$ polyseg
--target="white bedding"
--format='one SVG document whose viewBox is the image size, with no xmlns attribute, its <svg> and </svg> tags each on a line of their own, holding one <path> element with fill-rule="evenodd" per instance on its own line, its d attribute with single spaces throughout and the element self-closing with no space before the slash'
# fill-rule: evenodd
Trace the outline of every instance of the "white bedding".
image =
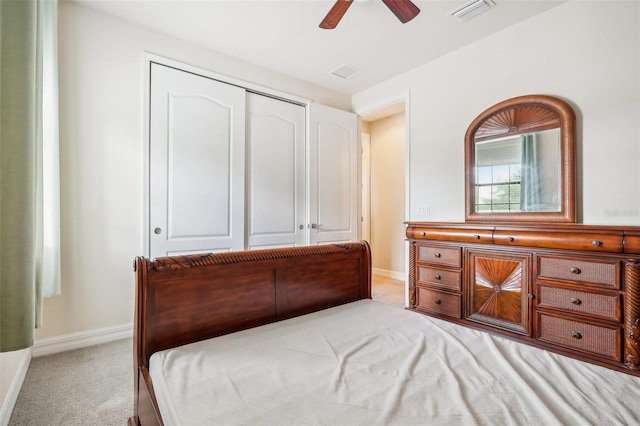
<svg viewBox="0 0 640 426">
<path fill-rule="evenodd" d="M 156 353 L 151 357 L 150 372 L 165 425 L 203 426 L 208 425 L 592 425 L 632 425 L 640 423 L 640 378 L 570 359 L 490 334 L 470 329 L 371 300 L 357 302 L 289 320 Z"/>
</svg>

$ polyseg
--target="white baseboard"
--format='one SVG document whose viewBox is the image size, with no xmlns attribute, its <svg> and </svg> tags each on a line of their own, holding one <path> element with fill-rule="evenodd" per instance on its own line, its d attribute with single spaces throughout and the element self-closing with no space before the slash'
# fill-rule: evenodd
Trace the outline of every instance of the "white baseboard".
<svg viewBox="0 0 640 426">
<path fill-rule="evenodd" d="M 133 323 L 113 326 L 70 334 L 56 337 L 37 340 L 32 348 L 32 356 L 35 357 L 57 353 L 75 349 L 78 349 L 95 345 L 132 337 L 133 335 Z"/>
<path fill-rule="evenodd" d="M 401 272 L 393 271 L 377 268 L 372 268 L 372 272 L 374 275 L 378 275 L 402 281 L 405 281 L 405 273 Z"/>
<path fill-rule="evenodd" d="M 32 356 L 30 349 L 24 351 L 24 355 L 20 361 L 17 369 L 0 408 L 0 426 L 6 426 L 8 425 L 14 408 L 26 376 Z"/>
</svg>

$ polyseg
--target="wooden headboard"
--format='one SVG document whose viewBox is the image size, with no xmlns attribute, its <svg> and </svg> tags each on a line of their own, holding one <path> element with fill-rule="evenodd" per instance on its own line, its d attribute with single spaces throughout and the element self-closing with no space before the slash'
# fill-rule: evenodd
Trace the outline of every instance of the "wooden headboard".
<svg viewBox="0 0 640 426">
<path fill-rule="evenodd" d="M 147 391 L 141 383 L 147 381 L 143 374 L 148 368 L 150 355 L 158 351 L 274 322 L 366 298 L 371 298 L 371 254 L 368 242 L 353 243 L 198 255 L 163 257 L 152 260 L 141 257 L 135 258 L 136 298 L 134 331 L 135 411 L 134 417 L 138 418 L 142 395 Z M 153 387 L 149 389 L 153 401 Z"/>
</svg>

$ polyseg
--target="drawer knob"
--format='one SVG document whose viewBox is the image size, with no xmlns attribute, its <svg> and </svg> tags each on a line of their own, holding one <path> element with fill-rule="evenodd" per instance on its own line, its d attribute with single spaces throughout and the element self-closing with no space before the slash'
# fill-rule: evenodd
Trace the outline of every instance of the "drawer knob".
<svg viewBox="0 0 640 426">
<path fill-rule="evenodd" d="M 572 273 L 575 274 L 580 274 L 581 272 L 580 268 L 572 267 L 568 270 Z"/>
<path fill-rule="evenodd" d="M 570 302 L 575 305 L 579 305 L 583 302 L 578 298 L 572 298 L 571 297 Z"/>
<path fill-rule="evenodd" d="M 473 237 L 475 239 L 480 239 L 480 235 L 476 234 L 474 234 Z"/>
<path fill-rule="evenodd" d="M 507 237 L 506 236 L 506 240 L 509 242 L 514 242 L 515 240 L 515 238 L 511 236 Z"/>
<path fill-rule="evenodd" d="M 433 255 L 437 258 L 440 258 L 441 257 L 441 253 L 435 253 L 435 255 Z"/>
<path fill-rule="evenodd" d="M 434 304 L 440 305 L 442 303 L 440 299 L 436 299 L 434 302 L 436 303 Z"/>
<path fill-rule="evenodd" d="M 571 332 L 571 337 L 576 339 L 580 339 L 582 338 L 582 334 L 578 332 L 574 331 Z"/>
<path fill-rule="evenodd" d="M 426 236 L 426 232 L 421 232 L 421 234 L 423 237 Z"/>
<path fill-rule="evenodd" d="M 595 241 L 592 241 L 592 245 L 598 247 L 602 246 L 602 242 L 597 240 L 593 240 Z"/>
<path fill-rule="evenodd" d="M 442 277 L 440 276 L 442 275 L 436 274 L 435 277 L 436 280 L 441 280 Z"/>
</svg>

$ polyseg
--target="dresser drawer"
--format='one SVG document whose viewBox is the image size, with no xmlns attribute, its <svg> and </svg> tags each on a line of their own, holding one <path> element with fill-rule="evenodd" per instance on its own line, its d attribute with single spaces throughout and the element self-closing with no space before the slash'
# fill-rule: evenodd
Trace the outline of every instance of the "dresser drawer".
<svg viewBox="0 0 640 426">
<path fill-rule="evenodd" d="M 537 230 L 533 231 L 513 229 L 496 229 L 494 232 L 493 244 L 562 249 L 618 253 L 623 252 L 623 235 L 621 231 L 601 232 L 589 232 L 553 231 L 543 231 Z"/>
<path fill-rule="evenodd" d="M 418 269 L 418 280 L 419 282 L 451 289 L 459 291 L 461 290 L 461 271 L 452 271 L 429 267 L 422 267 L 421 265 Z"/>
<path fill-rule="evenodd" d="M 444 265 L 459 267 L 461 266 L 461 248 L 457 247 L 448 247 L 425 245 L 421 244 L 417 246 L 417 258 L 418 262 L 426 262 Z"/>
<path fill-rule="evenodd" d="M 619 260 L 613 259 L 588 259 L 575 257 L 574 258 L 549 256 L 540 256 L 538 259 L 538 279 L 553 279 L 600 285 L 615 288 L 620 288 L 621 264 Z"/>
<path fill-rule="evenodd" d="M 610 295 L 545 286 L 539 286 L 538 302 L 538 307 L 545 308 L 553 308 L 596 316 L 609 320 L 620 322 L 622 318 L 621 297 L 619 294 Z"/>
<path fill-rule="evenodd" d="M 622 336 L 620 328 L 611 328 L 584 323 L 547 315 L 539 314 L 539 340 L 542 341 L 590 353 L 620 362 L 621 360 L 621 338 Z"/>
<path fill-rule="evenodd" d="M 455 242 L 460 243 L 486 243 L 491 244 L 493 241 L 493 227 L 474 227 L 470 228 L 442 227 L 416 226 L 411 226 L 407 228 L 406 234 L 407 238 L 430 240 Z"/>
<path fill-rule="evenodd" d="M 418 286 L 417 289 L 417 308 L 426 311 L 433 313 L 440 314 L 456 318 L 461 318 L 461 296 L 454 294 L 442 292 Z"/>
<path fill-rule="evenodd" d="M 624 238 L 624 253 L 640 254 L 640 233 L 625 233 Z"/>
</svg>

